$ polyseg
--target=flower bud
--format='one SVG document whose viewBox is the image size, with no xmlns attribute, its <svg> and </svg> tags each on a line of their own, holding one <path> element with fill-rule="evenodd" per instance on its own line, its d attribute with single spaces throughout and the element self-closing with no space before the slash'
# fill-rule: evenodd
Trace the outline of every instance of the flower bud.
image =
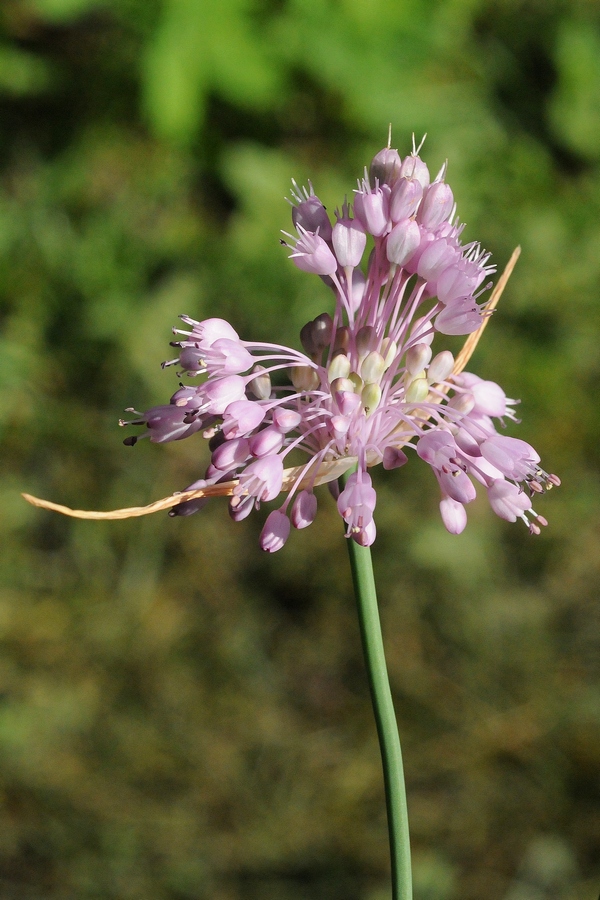
<svg viewBox="0 0 600 900">
<path fill-rule="evenodd" d="M 240 375 L 230 375 L 225 377 L 209 381 L 204 386 L 204 393 L 207 403 L 207 412 L 214 415 L 221 415 L 232 402 L 243 399 L 245 391 L 245 381 Z"/>
<path fill-rule="evenodd" d="M 323 313 L 316 317 L 312 324 L 312 328 L 313 342 L 318 351 L 330 345 L 333 325 L 333 321 L 329 313 Z"/>
<path fill-rule="evenodd" d="M 249 443 L 249 449 L 251 454 L 256 457 L 261 457 L 276 453 L 281 449 L 283 442 L 283 435 L 275 426 L 269 426 L 251 437 Z"/>
<path fill-rule="evenodd" d="M 425 369 L 431 359 L 432 351 L 429 344 L 423 342 L 414 345 L 406 352 L 406 369 L 413 376 Z"/>
<path fill-rule="evenodd" d="M 414 220 L 404 219 L 396 224 L 392 229 L 387 237 L 386 246 L 386 254 L 389 262 L 399 266 L 403 266 L 408 262 L 418 249 L 421 243 L 421 235 L 419 227 Z"/>
<path fill-rule="evenodd" d="M 328 377 L 330 383 L 339 378 L 347 378 L 351 370 L 351 364 L 349 359 L 345 354 L 341 353 L 334 357 L 329 366 L 327 371 Z"/>
<path fill-rule="evenodd" d="M 361 402 L 367 416 L 370 416 L 376 409 L 380 403 L 382 392 L 379 384 L 372 383 L 365 386 L 361 394 Z"/>
<path fill-rule="evenodd" d="M 260 400 L 265 400 L 270 398 L 271 392 L 271 381 L 269 373 L 261 365 L 257 364 L 252 370 L 253 373 L 257 373 L 257 377 L 248 382 L 248 388 L 255 397 Z"/>
<path fill-rule="evenodd" d="M 423 200 L 417 214 L 417 220 L 425 227 L 432 230 L 436 228 L 448 219 L 452 211 L 454 200 L 451 188 L 444 182 L 439 181 L 432 184 L 425 190 Z"/>
<path fill-rule="evenodd" d="M 290 375 L 292 383 L 297 390 L 308 392 L 316 389 L 320 383 L 319 375 L 315 369 L 309 366 L 295 366 L 290 369 Z"/>
<path fill-rule="evenodd" d="M 430 384 L 438 383 L 444 381 L 452 372 L 454 365 L 454 357 L 450 351 L 442 351 L 436 355 L 430 364 L 427 373 L 427 377 Z"/>
<path fill-rule="evenodd" d="M 243 399 L 234 402 L 229 405 L 225 411 L 222 427 L 222 432 L 227 440 L 240 437 L 250 432 L 260 425 L 265 418 L 266 412 L 264 408 L 254 401 Z"/>
<path fill-rule="evenodd" d="M 275 552 L 282 548 L 288 539 L 290 532 L 290 521 L 287 516 L 279 510 L 274 510 L 268 516 L 263 527 L 260 537 L 260 545 L 263 550 L 267 552 Z"/>
<path fill-rule="evenodd" d="M 380 380 L 385 370 L 385 363 L 383 357 L 377 351 L 371 351 L 364 359 L 361 365 L 361 376 L 365 384 L 379 383 Z"/>
<path fill-rule="evenodd" d="M 467 514 L 463 504 L 448 496 L 444 496 L 440 502 L 439 506 L 442 520 L 447 531 L 451 534 L 461 534 L 467 523 Z"/>
<path fill-rule="evenodd" d="M 355 215 L 360 221 L 368 233 L 376 237 L 385 234 L 389 227 L 389 208 L 388 193 L 378 188 L 372 190 L 360 190 L 356 192 L 354 204 Z"/>
<path fill-rule="evenodd" d="M 331 391 L 337 402 L 340 403 L 339 397 L 346 394 L 353 394 L 355 387 L 353 381 L 344 377 L 340 377 L 333 380 L 330 384 Z"/>
<path fill-rule="evenodd" d="M 402 162 L 400 172 L 401 176 L 417 180 L 421 184 L 422 188 L 426 188 L 430 182 L 430 175 L 427 165 L 422 161 L 418 155 L 413 154 L 406 157 Z"/>
<path fill-rule="evenodd" d="M 370 181 L 374 184 L 376 179 L 380 187 L 385 184 L 392 186 L 396 181 L 399 176 L 401 165 L 401 160 L 397 150 L 387 147 L 378 152 L 372 160 L 369 171 Z"/>
<path fill-rule="evenodd" d="M 317 348 L 314 341 L 313 332 L 313 328 L 314 322 L 311 320 L 303 326 L 300 332 L 300 339 L 303 347 L 307 354 L 309 354 L 311 357 L 317 354 Z"/>
<path fill-rule="evenodd" d="M 418 403 L 426 400 L 429 393 L 429 384 L 426 378 L 416 378 L 411 381 L 406 391 L 405 398 L 407 402 Z"/>
<path fill-rule="evenodd" d="M 334 353 L 341 350 L 346 351 L 348 350 L 350 343 L 350 334 L 348 326 L 339 326 L 336 331 L 334 345 Z"/>
<path fill-rule="evenodd" d="M 293 526 L 297 529 L 301 529 L 307 527 L 314 521 L 317 511 L 317 499 L 315 495 L 312 491 L 304 490 L 299 493 L 294 502 L 291 514 L 291 521 Z"/>
<path fill-rule="evenodd" d="M 212 465 L 221 472 L 229 471 L 244 463 L 247 460 L 249 451 L 249 443 L 247 439 L 242 437 L 229 440 L 219 446 L 213 453 L 211 457 Z"/>
<path fill-rule="evenodd" d="M 299 425 L 302 420 L 302 416 L 299 412 L 281 407 L 276 407 L 273 411 L 272 416 L 274 425 L 283 435 L 294 429 Z"/>
<path fill-rule="evenodd" d="M 421 256 L 417 265 L 417 271 L 420 276 L 428 281 L 435 282 L 445 269 L 452 264 L 457 254 L 455 249 L 444 239 L 440 239 L 432 242 L 425 248 Z"/>
<path fill-rule="evenodd" d="M 333 228 L 332 241 L 335 253 L 339 264 L 342 268 L 359 266 L 366 244 L 366 234 L 360 222 L 356 219 L 343 218 L 339 220 Z"/>
<path fill-rule="evenodd" d="M 354 392 L 360 394 L 364 386 L 364 383 L 361 377 L 355 372 L 351 372 L 348 379 L 353 386 Z"/>
<path fill-rule="evenodd" d="M 360 328 L 356 334 L 356 347 L 359 357 L 363 357 L 375 347 L 377 343 L 377 334 L 376 329 L 372 326 L 364 326 Z"/>
<path fill-rule="evenodd" d="M 423 196 L 423 187 L 417 179 L 402 177 L 397 181 L 392 190 L 390 201 L 390 217 L 394 223 L 411 217 L 415 212 Z"/>
</svg>

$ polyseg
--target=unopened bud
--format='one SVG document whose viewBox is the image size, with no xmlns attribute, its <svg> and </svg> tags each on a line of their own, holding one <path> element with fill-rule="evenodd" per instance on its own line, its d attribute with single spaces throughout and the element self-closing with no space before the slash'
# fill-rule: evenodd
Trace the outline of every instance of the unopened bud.
<svg viewBox="0 0 600 900">
<path fill-rule="evenodd" d="M 361 402 L 367 416 L 370 416 L 376 409 L 381 399 L 382 393 L 380 386 L 374 383 L 372 383 L 365 386 L 361 395 Z"/>
<path fill-rule="evenodd" d="M 334 352 L 341 350 L 346 351 L 348 350 L 350 342 L 350 335 L 348 326 L 341 326 L 336 331 L 334 345 Z"/>
<path fill-rule="evenodd" d="M 451 374 L 454 366 L 454 358 L 451 352 L 446 350 L 439 353 L 435 356 L 429 366 L 427 376 L 430 384 L 442 382 Z"/>
<path fill-rule="evenodd" d="M 356 335 L 356 346 L 359 357 L 363 357 L 373 349 L 377 342 L 377 336 L 376 329 L 372 326 L 363 326 L 358 331 Z"/>
<path fill-rule="evenodd" d="M 256 364 L 252 370 L 252 373 L 257 373 L 257 377 L 253 378 L 248 384 L 248 388 L 255 397 L 260 400 L 264 400 L 269 399 L 271 392 L 271 381 L 270 376 L 263 366 Z"/>
<path fill-rule="evenodd" d="M 432 354 L 431 347 L 426 343 L 422 342 L 415 345 L 408 350 L 406 354 L 406 367 L 409 373 L 414 376 L 425 368 L 431 360 Z"/>
<path fill-rule="evenodd" d="M 384 358 L 377 351 L 371 351 L 364 359 L 361 366 L 361 376 L 366 384 L 380 383 L 379 382 L 385 370 L 385 365 Z"/>
<path fill-rule="evenodd" d="M 311 356 L 316 353 L 317 349 L 314 342 L 313 331 L 314 322 L 310 321 L 303 326 L 300 332 L 300 339 L 303 347 L 307 354 Z"/>
<path fill-rule="evenodd" d="M 400 174 L 401 160 L 397 150 L 387 147 L 378 152 L 372 160 L 369 171 L 370 180 L 373 185 L 376 178 L 380 186 L 386 184 L 391 186 L 395 183 Z"/>
<path fill-rule="evenodd" d="M 410 384 L 407 389 L 405 396 L 407 402 L 418 403 L 424 401 L 427 397 L 429 393 L 429 385 L 426 378 L 415 378 Z"/>
<path fill-rule="evenodd" d="M 458 254 L 456 250 L 449 241 L 442 239 L 432 241 L 428 244 L 418 260 L 417 267 L 418 274 L 426 280 L 433 282 L 441 275 L 446 268 L 453 264 Z"/>
<path fill-rule="evenodd" d="M 316 317 L 312 324 L 312 333 L 313 341 L 317 349 L 320 350 L 329 345 L 331 341 L 332 330 L 333 326 L 333 321 L 331 317 L 328 313 L 323 313 Z"/>
<path fill-rule="evenodd" d="M 328 378 L 330 383 L 339 378 L 346 378 L 350 375 L 351 366 L 350 361 L 344 353 L 341 353 L 333 358 L 328 368 Z"/>
<path fill-rule="evenodd" d="M 284 434 L 296 428 L 300 423 L 302 419 L 301 414 L 296 411 L 287 409 L 283 407 L 276 407 L 273 411 L 272 415 L 274 425 Z"/>
<path fill-rule="evenodd" d="M 292 383 L 297 391 L 310 391 L 315 389 L 319 386 L 320 380 L 317 371 L 311 367 L 307 366 L 296 366 L 291 368 L 290 373 Z"/>
<path fill-rule="evenodd" d="M 417 179 L 411 178 L 400 178 L 396 183 L 392 191 L 390 202 L 390 215 L 394 223 L 410 218 L 415 212 L 423 195 L 423 188 L 421 184 Z"/>
<path fill-rule="evenodd" d="M 449 407 L 467 416 L 473 409 L 475 405 L 475 399 L 471 393 L 459 393 L 452 397 L 448 404 Z"/>
<path fill-rule="evenodd" d="M 335 379 L 330 383 L 331 391 L 334 396 L 345 393 L 354 393 L 354 383 L 349 379 L 344 377 L 340 377 Z"/>
<path fill-rule="evenodd" d="M 448 219 L 452 211 L 454 200 L 451 188 L 446 184 L 441 181 L 430 185 L 424 193 L 424 197 L 417 215 L 418 221 L 428 229 L 434 229 Z"/>
<path fill-rule="evenodd" d="M 427 165 L 416 155 L 409 155 L 402 161 L 400 175 L 418 180 L 423 188 L 428 187 L 430 180 L 430 175 Z"/>
<path fill-rule="evenodd" d="M 405 265 L 413 256 L 419 247 L 421 240 L 421 233 L 419 227 L 415 221 L 411 219 L 404 219 L 396 224 L 389 233 L 386 244 L 386 254 L 389 262 L 399 266 Z"/>
<path fill-rule="evenodd" d="M 351 372 L 349 376 L 348 375 L 349 381 L 354 385 L 354 390 L 357 394 L 361 393 L 364 386 L 363 379 L 359 376 L 357 372 Z"/>
<path fill-rule="evenodd" d="M 366 244 L 366 233 L 361 223 L 356 219 L 343 218 L 339 220 L 333 228 L 332 241 L 335 253 L 339 264 L 342 268 L 355 267 L 359 265 L 363 255 Z"/>
</svg>

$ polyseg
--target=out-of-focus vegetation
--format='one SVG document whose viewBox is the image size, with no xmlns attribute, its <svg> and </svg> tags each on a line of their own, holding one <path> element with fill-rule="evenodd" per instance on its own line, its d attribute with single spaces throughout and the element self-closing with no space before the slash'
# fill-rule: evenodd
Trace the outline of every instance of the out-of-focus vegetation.
<svg viewBox="0 0 600 900">
<path fill-rule="evenodd" d="M 416 460 L 397 473 L 379 473 L 378 539 L 374 549 L 391 673 L 405 749 L 418 900 L 595 900 L 600 886 L 600 551 L 598 386 L 600 375 L 600 14 L 596 4 L 570 0 L 5 0 L 0 6 L 0 372 L 2 597 L 0 607 L 0 897 L 24 900 L 381 900 L 387 892 L 387 842 L 378 752 L 362 664 L 341 525 L 325 490 L 317 522 L 271 558 L 256 548 L 261 515 L 234 525 L 218 501 L 192 519 L 153 518 L 112 524 L 76 522 L 30 508 L 18 496 L 22 489 L 78 507 L 107 508 L 149 502 L 200 477 L 205 459 L 201 438 L 178 445 L 123 447 L 116 421 L 123 408 L 167 401 L 176 377 L 159 369 L 178 313 L 228 316 L 245 337 L 295 342 L 302 324 L 324 310 L 330 299 L 316 278 L 295 271 L 278 244 L 279 228 L 288 227 L 288 179 L 312 180 L 322 200 L 335 209 L 394 125 L 394 145 L 407 152 L 411 133 L 428 133 L 424 156 L 435 171 L 445 159 L 468 239 L 480 239 L 501 267 L 520 243 L 522 258 L 473 363 L 521 399 L 523 425 L 509 431 L 532 442 L 565 486 L 537 504 L 552 524 L 538 540 L 495 518 L 483 501 L 470 507 L 469 529 L 459 538 L 446 535 L 438 519 L 435 481 Z"/>
</svg>

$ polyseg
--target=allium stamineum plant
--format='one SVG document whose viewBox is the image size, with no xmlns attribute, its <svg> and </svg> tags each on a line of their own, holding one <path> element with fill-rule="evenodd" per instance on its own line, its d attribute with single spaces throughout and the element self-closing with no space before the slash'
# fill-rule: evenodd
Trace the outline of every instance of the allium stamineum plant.
<svg viewBox="0 0 600 900">
<path fill-rule="evenodd" d="M 25 495 L 32 503 L 83 518 L 123 518 L 169 508 L 174 516 L 197 512 L 213 496 L 229 495 L 230 516 L 241 521 L 262 503 L 284 494 L 283 504 L 267 516 L 259 543 L 269 553 L 283 548 L 291 529 L 310 526 L 317 513 L 316 485 L 339 480 L 338 510 L 345 523 L 365 658 L 382 756 L 390 841 L 393 899 L 412 900 L 410 847 L 401 750 L 386 667 L 369 546 L 374 542 L 376 496 L 368 469 L 381 463 L 386 470 L 404 465 L 412 451 L 430 467 L 439 485 L 441 518 L 449 532 L 459 535 L 467 523 L 466 507 L 476 496 L 475 482 L 484 487 L 494 513 L 511 522 L 520 519 L 534 535 L 547 521 L 532 508 L 532 497 L 561 482 L 540 467 L 538 453 L 526 442 L 498 433 L 495 422 L 515 421 L 515 400 L 508 399 L 500 386 L 463 370 L 510 273 L 511 262 L 485 306 L 479 298 L 490 286 L 489 255 L 476 243 L 463 244 L 452 191 L 445 181 L 446 165 L 433 181 L 416 148 L 404 160 L 389 146 L 377 154 L 354 194 L 353 205 L 345 201 L 333 224 L 314 191 L 293 185 L 292 219 L 296 232 L 282 241 L 296 267 L 322 279 L 333 291 L 332 307 L 301 328 L 302 351 L 274 343 L 243 341 L 230 323 L 216 317 L 199 322 L 184 314 L 185 329 L 175 329 L 177 356 L 164 364 L 201 381 L 180 386 L 167 405 L 155 407 L 122 425 L 145 425 L 144 436 L 157 443 L 184 439 L 200 431 L 209 444 L 212 459 L 204 476 L 183 492 L 147 506 L 104 513 L 71 510 Z M 443 344 L 444 335 L 469 335 L 456 361 Z M 304 464 L 285 467 L 292 450 L 304 453 Z M 134 445 L 141 436 L 129 436 L 124 443 Z"/>
<path fill-rule="evenodd" d="M 498 433 L 495 422 L 515 421 L 515 404 L 498 385 L 467 372 L 457 373 L 451 352 L 437 347 L 440 336 L 473 334 L 487 314 L 479 298 L 491 286 L 489 256 L 476 242 L 463 244 L 452 191 L 445 181 L 446 165 L 431 183 L 428 168 L 415 151 L 402 160 L 395 149 L 386 148 L 377 154 L 354 193 L 353 205 L 345 201 L 333 224 L 315 191 L 293 185 L 292 220 L 297 234 L 282 241 L 296 267 L 322 279 L 332 289 L 335 307 L 307 323 L 299 334 L 304 351 L 272 343 L 243 341 L 230 323 L 216 317 L 199 322 L 182 314 L 187 329 L 174 329 L 178 355 L 164 364 L 203 381 L 178 388 L 167 405 L 154 407 L 124 425 L 146 425 L 144 436 L 157 443 L 185 439 L 200 431 L 209 441 L 212 459 L 203 478 L 188 486 L 190 491 L 236 480 L 228 507 L 235 521 L 245 518 L 264 501 L 273 501 L 286 488 L 284 503 L 268 515 L 259 542 L 269 553 L 283 548 L 291 529 L 309 526 L 318 512 L 315 485 L 357 464 L 336 501 L 349 538 L 366 547 L 374 542 L 376 496 L 368 469 L 377 464 L 388 470 L 406 464 L 411 450 L 430 467 L 439 485 L 441 518 L 449 533 L 460 534 L 467 523 L 466 507 L 476 496 L 475 482 L 482 484 L 494 513 L 511 522 L 521 519 L 533 535 L 548 522 L 533 509 L 531 497 L 560 482 L 541 468 L 538 452 L 524 441 Z M 171 515 L 189 515 L 209 501 L 205 497 L 177 504 Z M 294 449 L 306 454 L 306 464 L 295 468 L 291 482 L 285 463 Z M 289 376 L 289 384 L 273 384 L 271 375 L 282 370 Z M 130 436 L 124 443 L 135 444 L 140 436 Z M 374 244 L 365 261 L 368 238 Z"/>
</svg>

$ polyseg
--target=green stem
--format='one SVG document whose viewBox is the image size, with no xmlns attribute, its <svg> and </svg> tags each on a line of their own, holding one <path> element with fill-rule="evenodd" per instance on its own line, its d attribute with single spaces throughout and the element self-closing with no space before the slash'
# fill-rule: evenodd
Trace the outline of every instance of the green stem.
<svg viewBox="0 0 600 900">
<path fill-rule="evenodd" d="M 399 736 L 386 665 L 370 548 L 361 546 L 351 539 L 347 540 L 357 605 L 361 635 L 381 753 L 384 779 L 390 845 L 393 900 L 412 900 L 412 881 L 407 806 L 402 757 Z M 343 477 L 342 486 L 347 478 Z"/>
</svg>

